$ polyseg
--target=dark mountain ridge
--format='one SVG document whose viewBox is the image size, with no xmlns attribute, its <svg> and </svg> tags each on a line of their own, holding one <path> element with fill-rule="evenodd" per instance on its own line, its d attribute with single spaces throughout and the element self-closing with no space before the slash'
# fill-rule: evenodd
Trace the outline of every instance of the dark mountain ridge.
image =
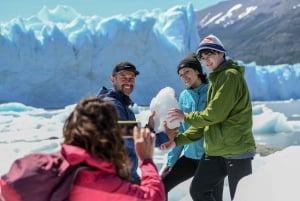
<svg viewBox="0 0 300 201">
<path fill-rule="evenodd" d="M 300 63 L 300 4 L 299 0 L 228 0 L 202 10 L 197 11 L 198 30 L 200 38 L 202 38 L 209 34 L 214 34 L 221 39 L 230 57 L 247 63 L 255 61 L 259 65 L 291 64 Z"/>
</svg>

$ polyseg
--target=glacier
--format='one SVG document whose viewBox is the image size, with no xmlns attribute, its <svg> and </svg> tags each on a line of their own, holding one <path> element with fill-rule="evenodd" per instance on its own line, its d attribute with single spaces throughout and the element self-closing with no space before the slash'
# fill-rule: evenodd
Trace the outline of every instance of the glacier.
<svg viewBox="0 0 300 201">
<path fill-rule="evenodd" d="M 189 3 L 184 6 L 175 6 L 165 11 L 158 9 L 148 10 L 139 10 L 127 16 L 121 15 L 112 16 L 108 18 L 102 18 L 98 16 L 83 16 L 70 6 L 60 5 L 53 9 L 44 6 L 37 14 L 27 18 L 16 18 L 0 24 L 0 103 L 15 102 L 20 102 L 29 106 L 47 108 L 61 108 L 76 102 L 85 96 L 96 95 L 101 86 L 111 87 L 109 77 L 115 64 L 123 60 L 133 62 L 141 73 L 137 78 L 135 90 L 132 95 L 133 101 L 139 105 L 149 105 L 151 100 L 161 89 L 169 86 L 175 89 L 177 95 L 183 88 L 176 71 L 177 64 L 187 53 L 195 51 L 201 38 L 196 27 L 196 18 L 193 5 Z M 255 61 L 248 63 L 239 62 L 247 68 L 245 74 L 253 101 L 290 100 L 300 99 L 300 90 L 296 87 L 300 79 L 300 64 L 289 64 L 262 66 L 256 65 Z"/>
</svg>

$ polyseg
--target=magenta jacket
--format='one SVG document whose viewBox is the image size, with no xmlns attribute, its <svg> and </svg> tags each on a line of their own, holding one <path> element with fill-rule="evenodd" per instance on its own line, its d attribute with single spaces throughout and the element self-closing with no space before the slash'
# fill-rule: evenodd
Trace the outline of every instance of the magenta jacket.
<svg viewBox="0 0 300 201">
<path fill-rule="evenodd" d="M 152 160 L 145 160 L 140 162 L 141 174 L 141 185 L 132 184 L 124 180 L 117 176 L 115 166 L 111 163 L 95 157 L 91 155 L 83 149 L 75 146 L 67 145 L 63 145 L 62 152 L 70 164 L 76 165 L 74 164 L 84 163 L 93 168 L 93 169 L 81 169 L 75 180 L 74 185 L 69 198 L 70 201 L 84 201 L 82 200 L 95 201 L 103 200 L 112 201 L 165 201 L 165 194 L 164 187 L 155 165 Z"/>
</svg>

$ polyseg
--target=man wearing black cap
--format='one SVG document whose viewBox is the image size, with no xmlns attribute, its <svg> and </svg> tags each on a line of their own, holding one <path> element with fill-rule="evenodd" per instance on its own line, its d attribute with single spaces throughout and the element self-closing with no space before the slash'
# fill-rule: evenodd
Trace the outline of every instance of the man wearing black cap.
<svg viewBox="0 0 300 201">
<path fill-rule="evenodd" d="M 108 89 L 103 86 L 98 95 L 99 97 L 103 97 L 109 100 L 116 106 L 118 113 L 120 121 L 135 121 L 136 119 L 135 114 L 129 106 L 133 106 L 133 102 L 130 98 L 130 94 L 133 92 L 135 85 L 135 79 L 138 74 L 139 76 L 139 71 L 137 71 L 135 66 L 131 63 L 127 61 L 124 61 L 117 64 L 114 68 L 110 77 L 113 87 L 113 89 Z M 132 138 L 124 138 L 125 144 L 129 157 L 132 162 L 132 167 L 131 171 L 132 177 L 132 183 L 140 184 L 140 177 L 137 172 L 138 164 L 138 159 L 135 150 L 134 142 Z M 157 133 L 152 129 L 155 127 L 154 122 L 154 118 L 155 112 L 150 115 L 148 120 L 148 124 L 146 125 L 150 130 L 156 134 L 156 139 L 155 146 L 159 146 L 163 143 L 169 140 L 166 134 L 162 132 Z"/>
<path fill-rule="evenodd" d="M 129 62 L 125 61 L 117 64 L 114 68 L 110 77 L 110 82 L 111 80 L 114 89 L 108 89 L 104 87 L 101 89 L 98 95 L 100 97 L 104 97 L 109 100 L 113 102 L 117 109 L 119 117 L 119 120 L 123 120 L 126 121 L 130 120 L 134 121 L 136 120 L 134 112 L 128 107 L 133 105 L 133 101 L 129 97 L 133 91 L 135 86 L 135 79 L 138 74 L 139 76 L 139 71 L 137 71 L 135 66 Z M 124 139 L 126 148 L 133 165 L 131 170 L 132 178 L 132 183 L 140 183 L 140 178 L 137 172 L 138 164 L 138 160 L 137 156 L 135 152 L 134 143 L 133 139 L 129 138 L 130 139 Z"/>
</svg>

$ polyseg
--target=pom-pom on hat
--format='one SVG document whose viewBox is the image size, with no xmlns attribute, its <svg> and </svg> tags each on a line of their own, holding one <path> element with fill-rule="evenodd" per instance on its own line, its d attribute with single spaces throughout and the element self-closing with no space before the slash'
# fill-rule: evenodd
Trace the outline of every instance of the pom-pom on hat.
<svg viewBox="0 0 300 201">
<path fill-rule="evenodd" d="M 180 62 L 177 67 L 177 72 L 179 75 L 179 70 L 186 67 L 194 69 L 198 71 L 199 71 L 200 74 L 203 74 L 201 65 L 198 59 L 197 60 L 197 55 L 195 53 L 191 53 L 189 54 L 182 60 Z"/>
<path fill-rule="evenodd" d="M 135 66 L 131 63 L 126 61 L 125 62 L 121 62 L 117 64 L 114 68 L 112 72 L 112 75 L 115 76 L 118 72 L 125 71 L 130 71 L 135 73 L 135 76 L 139 75 L 139 71 L 137 71 Z"/>
<path fill-rule="evenodd" d="M 217 51 L 224 53 L 226 53 L 226 51 L 223 44 L 222 43 L 215 35 L 210 34 L 210 35 L 207 36 L 200 42 L 197 52 L 198 55 L 201 50 L 209 49 Z"/>
</svg>

